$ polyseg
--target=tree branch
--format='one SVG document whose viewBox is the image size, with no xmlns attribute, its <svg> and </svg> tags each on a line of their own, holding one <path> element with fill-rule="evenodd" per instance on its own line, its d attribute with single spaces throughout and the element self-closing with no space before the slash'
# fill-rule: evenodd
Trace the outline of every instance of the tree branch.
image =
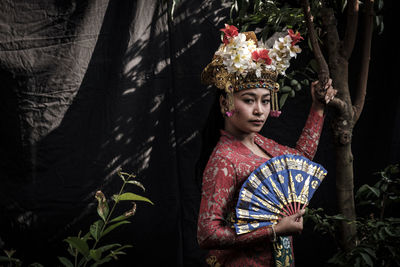
<svg viewBox="0 0 400 267">
<path fill-rule="evenodd" d="M 345 101 L 342 100 L 337 97 L 334 97 L 328 104 L 328 106 L 333 107 L 338 113 L 339 117 L 346 117 L 347 119 L 346 113 L 347 107 L 348 107 Z"/>
<path fill-rule="evenodd" d="M 358 120 L 363 109 L 364 104 L 365 100 L 367 86 L 369 65 L 370 60 L 371 48 L 372 35 L 373 27 L 373 0 L 365 0 L 365 9 L 366 9 L 364 21 L 364 39 L 362 43 L 363 44 L 362 49 L 362 54 L 359 74 L 359 79 L 357 85 L 353 108 L 354 114 L 354 124 Z"/>
<path fill-rule="evenodd" d="M 319 46 L 318 41 L 317 35 L 314 26 L 313 21 L 313 17 L 311 13 L 311 10 L 310 5 L 308 0 L 301 0 L 301 2 L 306 21 L 307 29 L 308 27 L 309 36 L 313 50 L 314 55 L 316 60 L 319 67 L 318 78 L 319 76 L 320 85 L 324 88 L 329 79 L 329 70 L 328 66 Z"/>
<path fill-rule="evenodd" d="M 323 27 L 326 31 L 326 37 L 325 39 L 326 47 L 328 51 L 328 56 L 329 60 L 336 58 L 339 50 L 340 40 L 339 35 L 337 29 L 337 24 L 333 9 L 331 8 L 323 8 L 321 12 L 321 15 Z"/>
<path fill-rule="evenodd" d="M 347 59 L 349 59 L 353 50 L 356 38 L 357 29 L 358 25 L 358 15 L 359 7 L 358 0 L 350 0 L 349 2 L 348 0 L 347 13 L 347 20 L 345 33 L 343 43 L 342 56 Z"/>
</svg>

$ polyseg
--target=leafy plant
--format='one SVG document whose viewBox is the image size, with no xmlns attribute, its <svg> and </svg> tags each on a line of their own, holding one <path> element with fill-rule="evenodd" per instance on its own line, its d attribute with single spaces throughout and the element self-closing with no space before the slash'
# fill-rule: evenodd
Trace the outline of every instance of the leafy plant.
<svg viewBox="0 0 400 267">
<path fill-rule="evenodd" d="M 341 215 L 330 216 L 324 213 L 323 209 L 308 209 L 306 214 L 305 221 L 311 220 L 314 224 L 314 230 L 324 234 L 329 234 L 335 239 L 338 235 L 337 231 L 339 222 L 354 223 L 357 227 L 357 244 L 355 248 L 346 252 L 342 250 L 338 247 L 338 251 L 327 263 L 336 266 L 400 266 L 400 218 L 394 216 L 394 210 L 400 200 L 400 189 L 399 164 L 395 165 L 390 165 L 376 174 L 380 175 L 380 179 L 373 185 L 364 184 L 358 190 L 356 194 L 356 206 L 360 214 L 355 220 L 350 220 Z"/>
<path fill-rule="evenodd" d="M 125 250 L 132 247 L 131 245 L 122 245 L 118 243 L 106 244 L 100 245 L 103 237 L 122 225 L 130 223 L 129 219 L 136 213 L 136 205 L 135 201 L 143 201 L 155 205 L 148 198 L 129 192 L 123 191 L 128 184 L 136 185 L 145 191 L 144 186 L 139 182 L 133 179 L 137 176 L 119 170 L 117 174 L 122 179 L 123 183 L 118 194 L 113 195 L 112 199 L 113 205 L 109 209 L 109 202 L 101 191 L 96 192 L 95 197 L 98 202 L 97 209 L 97 213 L 100 219 L 95 221 L 90 227 L 88 232 L 83 236 L 81 231 L 77 236 L 72 236 L 68 237 L 64 240 L 68 245 L 68 249 L 69 257 L 57 257 L 63 266 L 70 267 L 92 266 L 93 267 L 101 265 L 112 260 L 117 260 L 119 255 L 126 254 Z M 6 256 L 0 256 L 0 262 L 6 262 L 8 267 L 21 267 L 23 262 L 19 259 L 14 257 L 16 250 L 4 250 Z M 113 217 L 115 211 L 117 206 L 122 201 L 132 201 L 132 208 L 119 216 Z M 44 267 L 39 263 L 31 263 L 28 267 Z"/>
<path fill-rule="evenodd" d="M 282 29 L 287 28 L 298 29 L 301 33 L 305 33 L 306 30 L 304 22 L 304 16 L 301 7 L 296 7 L 289 5 L 284 1 L 254 0 L 255 1 L 245 0 L 233 0 L 231 6 L 229 23 L 232 24 L 237 25 L 241 31 L 256 30 L 256 32 L 261 34 L 261 40 L 266 41 L 273 33 L 282 31 Z"/>
<path fill-rule="evenodd" d="M 100 219 L 96 221 L 90 226 L 90 230 L 83 237 L 80 232 L 77 236 L 68 237 L 64 240 L 69 246 L 68 251 L 73 261 L 65 257 L 58 257 L 60 262 L 67 267 L 75 267 L 91 265 L 89 266 L 98 266 L 114 259 L 117 260 L 119 255 L 124 255 L 126 249 L 132 247 L 131 245 L 122 245 L 118 243 L 108 244 L 103 244 L 102 246 L 98 246 L 102 238 L 115 229 L 122 225 L 130 223 L 128 219 L 134 215 L 136 211 L 136 203 L 134 202 L 132 208 L 128 211 L 121 215 L 113 218 L 113 214 L 118 203 L 122 201 L 143 201 L 153 204 L 148 198 L 129 192 L 124 192 L 125 186 L 128 184 L 136 185 L 145 190 L 144 186 L 140 182 L 131 179 L 136 175 L 126 173 L 118 170 L 119 177 L 123 180 L 123 184 L 118 194 L 113 195 L 112 199 L 114 203 L 110 210 L 106 197 L 101 191 L 97 191 L 95 196 L 98 202 L 97 212 Z"/>
</svg>

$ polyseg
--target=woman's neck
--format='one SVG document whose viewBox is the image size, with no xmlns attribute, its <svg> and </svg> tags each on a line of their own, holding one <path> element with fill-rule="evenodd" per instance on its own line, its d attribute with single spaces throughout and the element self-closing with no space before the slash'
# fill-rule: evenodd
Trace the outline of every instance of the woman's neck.
<svg viewBox="0 0 400 267">
<path fill-rule="evenodd" d="M 227 125 L 225 125 L 225 129 L 224 130 L 236 138 L 236 139 L 241 141 L 244 145 L 249 146 L 254 146 L 254 138 L 256 133 L 252 132 L 251 133 L 243 132 L 237 129 L 233 129 L 232 127 L 227 127 Z"/>
</svg>

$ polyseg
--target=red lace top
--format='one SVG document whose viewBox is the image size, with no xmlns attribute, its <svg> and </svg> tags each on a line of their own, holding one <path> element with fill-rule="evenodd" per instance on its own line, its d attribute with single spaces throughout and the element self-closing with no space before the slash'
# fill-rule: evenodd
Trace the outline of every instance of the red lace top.
<svg viewBox="0 0 400 267">
<path fill-rule="evenodd" d="M 271 250 L 270 233 L 270 227 L 261 228 L 249 233 L 237 236 L 228 217 L 234 214 L 239 192 L 243 183 L 254 170 L 268 159 L 256 155 L 238 140 L 225 131 L 221 130 L 221 137 L 214 150 L 203 173 L 202 196 L 199 214 L 197 239 L 201 248 L 210 250 L 206 260 L 209 265 L 214 266 L 274 266 Z M 324 118 L 311 108 L 311 110 L 301 135 L 296 144 L 296 149 L 281 145 L 272 140 L 256 134 L 253 141 L 266 152 L 270 158 L 284 154 L 291 154 L 302 155 L 310 159 L 314 157 L 318 144 L 323 124 Z"/>
</svg>

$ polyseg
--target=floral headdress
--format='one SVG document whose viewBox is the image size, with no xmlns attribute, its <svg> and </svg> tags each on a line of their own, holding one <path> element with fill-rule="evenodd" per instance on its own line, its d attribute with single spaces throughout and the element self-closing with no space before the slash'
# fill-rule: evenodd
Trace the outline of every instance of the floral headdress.
<svg viewBox="0 0 400 267">
<path fill-rule="evenodd" d="M 249 32 L 239 33 L 237 27 L 225 24 L 225 28 L 220 30 L 224 33 L 223 38 L 223 42 L 215 53 L 212 62 L 208 64 L 202 73 L 201 78 L 203 83 L 209 85 L 214 85 L 218 88 L 223 90 L 227 93 L 228 107 L 227 116 L 233 114 L 234 107 L 233 102 L 233 93 L 244 89 L 257 88 L 265 88 L 271 90 L 272 98 L 272 104 L 270 116 L 277 117 L 281 114 L 278 106 L 277 93 L 279 90 L 279 85 L 276 81 L 279 74 L 284 75 L 286 70 L 289 66 L 289 61 L 292 57 L 296 57 L 302 50 L 295 44 L 304 38 L 298 33 L 294 33 L 293 30 L 289 30 L 287 35 L 276 40 L 272 48 L 267 48 L 263 43 L 258 42 L 254 32 Z"/>
</svg>

